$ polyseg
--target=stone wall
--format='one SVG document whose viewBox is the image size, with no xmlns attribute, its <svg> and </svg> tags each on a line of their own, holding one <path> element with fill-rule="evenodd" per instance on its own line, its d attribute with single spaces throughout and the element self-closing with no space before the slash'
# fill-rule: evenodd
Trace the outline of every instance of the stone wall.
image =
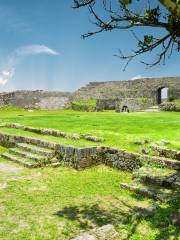
<svg viewBox="0 0 180 240">
<path fill-rule="evenodd" d="M 105 98 L 109 97 L 110 98 L 116 96 L 121 97 L 148 97 L 153 96 L 156 98 L 155 94 L 157 93 L 158 89 L 166 87 L 169 88 L 170 95 L 172 94 L 177 96 L 178 98 L 180 94 L 180 77 L 164 77 L 162 78 L 145 78 L 134 80 L 117 81 L 99 82 L 92 82 L 76 91 L 74 97 L 79 99 L 90 98 Z"/>
<path fill-rule="evenodd" d="M 118 112 L 123 112 L 124 107 L 127 107 L 129 112 L 136 111 L 137 111 L 141 109 L 145 109 L 149 107 L 154 105 L 154 102 L 152 98 L 147 98 L 143 97 L 141 98 L 126 98 L 102 99 L 98 99 L 97 101 L 97 105 L 96 107 L 98 111 L 107 110 L 111 110 L 115 109 Z"/>
<path fill-rule="evenodd" d="M 180 168 L 180 164 L 179 160 L 169 160 L 169 159 L 156 156 L 152 156 L 144 154 L 134 153 L 124 150 L 116 148 L 102 146 L 96 147 L 91 147 L 79 148 L 72 146 L 64 145 L 39 139 L 21 136 L 12 135 L 4 132 L 0 132 L 0 145 L 10 148 L 15 147 L 17 143 L 26 143 L 36 145 L 45 148 L 53 150 L 53 157 L 62 164 L 72 167 L 76 169 L 80 169 L 90 167 L 99 164 L 103 163 L 111 167 L 131 172 L 136 169 L 143 165 L 143 163 L 151 163 L 151 162 L 174 169 L 179 170 Z M 175 155 L 179 157 L 178 152 Z"/>
<path fill-rule="evenodd" d="M 127 171 L 131 171 L 137 168 L 140 164 L 139 155 L 134 153 L 130 153 L 126 151 L 118 149 L 107 147 L 91 147 L 79 148 L 71 146 L 59 144 L 56 143 L 29 137 L 18 136 L 2 132 L 0 132 L 0 145 L 7 147 L 14 147 L 18 143 L 27 143 L 54 150 L 54 155 L 59 161 L 61 163 L 67 166 L 74 167 L 72 168 L 78 169 L 90 167 L 99 164 L 104 163 L 112 167 L 125 170 Z"/>
<path fill-rule="evenodd" d="M 127 106 L 131 111 L 136 111 L 144 109 L 159 104 L 160 93 L 160 89 L 164 88 L 168 88 L 168 97 L 171 97 L 175 99 L 180 99 L 180 77 L 168 77 L 166 78 L 146 78 L 134 80 L 122 81 L 97 82 L 92 82 L 76 91 L 74 95 L 74 98 L 86 101 L 89 99 L 97 99 L 97 110 L 107 109 L 115 109 L 121 111 L 123 105 Z"/>
<path fill-rule="evenodd" d="M 96 82 L 91 82 L 86 86 L 81 88 L 73 93 L 65 92 L 61 92 L 35 91 L 18 91 L 7 93 L 0 93 L 0 106 L 9 105 L 13 105 L 19 107 L 27 108 L 44 109 L 65 109 L 70 107 L 72 101 L 77 100 L 87 101 L 91 99 L 105 99 L 104 105 L 107 105 L 107 109 L 116 109 L 116 99 L 119 99 L 119 103 L 124 99 L 135 99 L 137 100 L 129 101 L 129 107 L 134 106 L 132 109 L 136 110 L 140 102 L 136 99 L 141 99 L 145 98 L 150 99 L 148 106 L 156 105 L 158 101 L 158 90 L 165 87 L 169 89 L 168 93 L 169 97 L 173 97 L 175 99 L 180 99 L 180 77 L 165 77 L 163 78 L 146 78 L 134 80 L 120 81 Z"/>
<path fill-rule="evenodd" d="M 9 105 L 26 108 L 35 109 L 50 109 L 52 110 L 69 108 L 70 106 L 71 98 L 72 94 L 68 92 L 51 92 L 38 90 L 36 91 L 18 91 L 7 93 L 1 93 L 0 96 L 0 106 Z"/>
</svg>

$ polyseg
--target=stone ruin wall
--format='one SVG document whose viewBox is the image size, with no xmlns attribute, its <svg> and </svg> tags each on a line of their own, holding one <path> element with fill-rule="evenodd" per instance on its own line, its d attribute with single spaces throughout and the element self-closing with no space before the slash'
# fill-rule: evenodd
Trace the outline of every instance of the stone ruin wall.
<svg viewBox="0 0 180 240">
<path fill-rule="evenodd" d="M 165 87 L 169 88 L 169 95 L 173 95 L 176 99 L 180 99 L 180 77 L 164 77 L 162 78 L 145 78 L 134 80 L 117 81 L 101 82 L 90 82 L 89 84 L 75 92 L 75 98 L 81 99 L 100 98 L 116 98 L 117 96 L 122 98 L 129 98 L 152 97 L 156 99 L 157 91 L 159 88 L 163 88 Z"/>
<path fill-rule="evenodd" d="M 48 109 L 52 110 L 59 109 L 65 109 L 70 107 L 73 100 L 82 100 L 97 99 L 97 107 L 99 110 L 106 109 L 115 109 L 123 104 L 127 104 L 131 110 L 136 110 L 157 104 L 158 93 L 158 89 L 166 87 L 168 88 L 168 95 L 176 99 L 180 99 L 180 77 L 164 77 L 162 78 L 146 78 L 134 80 L 120 81 L 96 82 L 91 82 L 87 85 L 81 88 L 73 93 L 67 92 L 55 92 L 36 90 L 38 91 L 18 91 L 6 93 L 0 93 L 0 106 L 13 105 L 19 107 L 35 109 Z"/>
<path fill-rule="evenodd" d="M 76 91 L 74 97 L 77 99 L 85 100 L 93 99 L 97 99 L 97 110 L 108 109 L 114 109 L 118 110 L 120 108 L 124 105 L 127 105 L 130 111 L 134 111 L 147 108 L 154 105 L 157 105 L 158 101 L 158 90 L 162 88 L 168 88 L 168 97 L 172 97 L 175 99 L 180 99 L 180 77 L 165 77 L 161 78 L 146 78 L 134 80 L 122 81 L 98 82 L 92 82 Z"/>
<path fill-rule="evenodd" d="M 26 108 L 29 109 L 47 109 L 51 110 L 64 109 L 70 107 L 71 96 L 72 94 L 68 92 L 51 92 L 38 90 L 36 91 L 18 91 L 6 93 L 1 93 L 0 96 L 0 106 L 4 106 L 9 105 Z"/>
</svg>

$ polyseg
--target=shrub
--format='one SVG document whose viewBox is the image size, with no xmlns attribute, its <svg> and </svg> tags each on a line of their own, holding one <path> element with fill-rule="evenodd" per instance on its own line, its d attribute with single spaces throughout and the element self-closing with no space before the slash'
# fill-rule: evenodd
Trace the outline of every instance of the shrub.
<svg viewBox="0 0 180 240">
<path fill-rule="evenodd" d="M 177 102 L 165 102 L 160 104 L 160 109 L 163 111 L 173 111 L 180 112 L 180 105 L 178 104 L 175 103 Z"/>
<path fill-rule="evenodd" d="M 168 99 L 169 102 L 172 102 L 176 99 L 174 97 L 170 96 Z"/>
<path fill-rule="evenodd" d="M 91 99 L 87 101 L 83 101 L 77 100 L 79 101 L 74 101 L 71 103 L 72 107 L 73 110 L 80 111 L 95 111 L 96 109 L 96 101 L 95 99 Z"/>
</svg>

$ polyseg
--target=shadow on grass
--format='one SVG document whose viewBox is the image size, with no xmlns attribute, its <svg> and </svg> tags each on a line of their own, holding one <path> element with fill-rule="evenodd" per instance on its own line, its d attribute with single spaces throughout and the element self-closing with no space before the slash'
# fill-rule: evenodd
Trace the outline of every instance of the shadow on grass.
<svg viewBox="0 0 180 240">
<path fill-rule="evenodd" d="M 137 228 L 141 230 L 141 222 L 144 218 L 150 227 L 151 231 L 157 231 L 157 236 L 153 239 L 160 240 L 167 240 L 171 239 L 173 240 L 177 240 L 180 233 L 179 227 L 171 224 L 170 218 L 173 213 L 177 212 L 180 205 L 180 199 L 178 194 L 176 198 L 175 198 L 164 206 L 162 203 L 152 202 L 157 205 L 155 211 L 149 211 L 149 208 L 142 208 L 134 206 L 131 206 L 126 202 L 122 200 L 119 201 L 119 205 L 111 206 L 107 209 L 102 208 L 99 204 L 84 204 L 65 207 L 54 214 L 58 216 L 58 217 L 67 219 L 71 221 L 76 221 L 76 222 L 81 230 L 86 231 L 94 227 L 99 227 L 108 224 L 112 224 L 120 230 L 125 229 L 126 231 L 126 237 L 121 239 L 130 239 L 136 232 Z M 139 195 L 133 194 L 134 198 L 139 198 Z M 137 227 L 140 226 L 140 228 Z"/>
<path fill-rule="evenodd" d="M 119 224 L 129 224 L 130 226 L 130 230 L 128 234 L 128 238 L 129 238 L 135 233 L 136 229 L 139 224 L 141 220 L 140 215 L 143 210 L 143 215 L 146 210 L 141 208 L 135 207 L 131 208 L 128 204 L 121 200 L 119 203 L 122 207 L 122 203 L 126 208 L 126 211 L 122 210 L 123 209 L 116 207 L 118 206 L 112 206 L 110 207 L 112 208 L 107 210 L 101 207 L 97 204 L 87 205 L 88 204 L 83 204 L 79 206 L 72 206 L 66 207 L 59 211 L 54 214 L 60 217 L 67 219 L 71 221 L 77 221 L 80 229 L 85 231 L 90 229 L 94 227 L 100 227 L 107 224 L 112 224 L 118 228 Z"/>
<path fill-rule="evenodd" d="M 152 204 L 156 206 L 156 209 L 152 217 L 147 217 L 146 220 L 150 225 L 152 229 L 157 229 L 158 233 L 155 239 L 158 240 L 176 240 L 180 239 L 180 218 L 174 225 L 172 222 L 173 215 L 177 214 L 179 212 L 180 206 L 180 188 L 178 187 L 178 183 L 180 179 L 180 173 L 178 170 L 174 173 L 167 176 L 162 176 L 160 182 L 158 177 L 157 180 L 152 179 L 152 182 L 147 179 L 143 179 L 142 183 L 150 193 L 152 193 L 151 199 L 153 200 Z M 140 194 L 133 193 L 132 196 L 138 200 L 143 200 L 144 196 Z M 172 191 L 167 193 L 168 189 Z M 175 183 L 176 181 L 177 185 Z"/>
</svg>

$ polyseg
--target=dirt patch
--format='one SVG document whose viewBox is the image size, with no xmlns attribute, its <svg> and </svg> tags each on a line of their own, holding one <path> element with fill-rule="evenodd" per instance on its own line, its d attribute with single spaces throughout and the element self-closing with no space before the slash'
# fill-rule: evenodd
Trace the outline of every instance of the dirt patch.
<svg viewBox="0 0 180 240">
<path fill-rule="evenodd" d="M 0 172 L 10 173 L 14 173 L 19 171 L 22 170 L 22 167 L 13 166 L 13 165 L 5 163 L 0 163 Z"/>
<path fill-rule="evenodd" d="M 0 183 L 0 190 L 3 189 L 7 188 L 7 183 Z"/>
</svg>

